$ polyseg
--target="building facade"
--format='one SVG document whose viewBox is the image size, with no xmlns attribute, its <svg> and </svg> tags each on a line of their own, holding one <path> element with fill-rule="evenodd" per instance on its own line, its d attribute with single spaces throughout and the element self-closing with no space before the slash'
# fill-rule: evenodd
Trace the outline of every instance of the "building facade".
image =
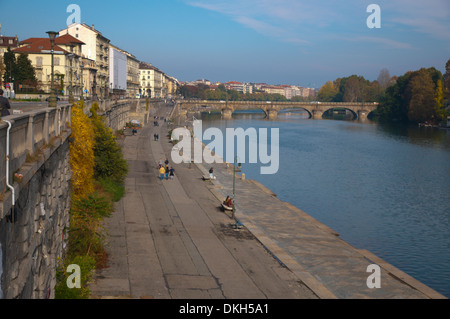
<svg viewBox="0 0 450 319">
<path fill-rule="evenodd" d="M 68 34 L 84 42 L 85 44 L 82 49 L 82 54 L 84 57 L 94 61 L 97 68 L 96 79 L 96 91 L 95 93 L 99 99 L 104 99 L 108 98 L 110 89 L 109 68 L 109 52 L 110 40 L 102 35 L 100 31 L 96 30 L 94 25 L 90 26 L 84 23 L 80 24 L 75 22 L 59 32 L 60 36 Z M 84 87 L 85 92 L 88 88 Z"/>
<path fill-rule="evenodd" d="M 75 97 L 81 95 L 82 83 L 82 59 L 81 55 L 83 42 L 67 34 L 56 38 L 53 50 L 54 62 L 54 87 L 58 95 L 69 95 L 71 90 Z M 51 45 L 49 38 L 29 38 L 19 43 L 19 47 L 13 50 L 14 54 L 26 53 L 35 70 L 39 88 L 45 92 L 50 93 L 51 85 L 51 66 L 52 62 Z"/>
<path fill-rule="evenodd" d="M 140 78 L 140 92 L 141 96 L 147 96 L 151 98 L 159 98 L 163 97 L 163 72 L 158 69 L 150 64 L 143 62 L 141 62 L 139 66 Z"/>
</svg>

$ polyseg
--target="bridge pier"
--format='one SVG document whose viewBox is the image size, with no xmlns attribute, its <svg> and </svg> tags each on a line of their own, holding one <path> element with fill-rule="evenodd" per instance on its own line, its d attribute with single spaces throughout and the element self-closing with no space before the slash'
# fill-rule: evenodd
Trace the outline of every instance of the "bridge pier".
<svg viewBox="0 0 450 319">
<path fill-rule="evenodd" d="M 226 108 L 222 109 L 222 115 L 223 119 L 227 120 L 231 120 L 232 119 L 232 115 L 233 111 L 231 108 Z"/>
<path fill-rule="evenodd" d="M 312 118 L 315 119 L 322 119 L 322 116 L 324 112 L 320 110 L 316 110 L 318 109 L 312 111 Z"/>
<path fill-rule="evenodd" d="M 358 119 L 357 120 L 361 122 L 366 122 L 368 120 L 367 115 L 368 117 L 368 112 L 364 110 L 361 110 L 357 112 Z"/>
<path fill-rule="evenodd" d="M 274 120 L 278 118 L 278 111 L 276 110 L 270 109 L 272 110 L 268 110 L 267 113 L 267 115 L 269 120 Z"/>
</svg>

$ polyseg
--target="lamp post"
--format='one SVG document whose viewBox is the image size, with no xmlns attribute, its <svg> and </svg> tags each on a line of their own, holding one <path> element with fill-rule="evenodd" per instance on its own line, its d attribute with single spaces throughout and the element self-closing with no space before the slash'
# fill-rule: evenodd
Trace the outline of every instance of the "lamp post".
<svg viewBox="0 0 450 319">
<path fill-rule="evenodd" d="M 84 66 L 82 61 L 80 65 L 81 71 L 81 98 L 80 96 L 81 101 L 84 101 L 83 90 L 84 90 L 83 75 L 83 70 Z"/>
<path fill-rule="evenodd" d="M 45 33 L 47 33 L 49 37 L 51 45 L 51 88 L 50 93 L 48 106 L 51 107 L 56 107 L 56 97 L 54 89 L 54 47 L 55 39 L 58 34 L 57 32 L 53 31 L 49 31 Z"/>
<path fill-rule="evenodd" d="M 236 166 L 236 162 L 240 159 L 236 156 L 234 160 L 233 171 L 233 199 L 232 214 L 232 218 L 234 221 L 235 217 L 235 182 Z M 238 166 L 240 169 L 242 163 L 238 162 Z"/>
<path fill-rule="evenodd" d="M 72 104 L 74 103 L 73 90 L 72 78 L 72 74 L 73 70 L 72 65 L 74 54 L 73 55 L 72 53 L 67 56 L 70 58 L 70 78 L 69 95 L 69 103 Z"/>
</svg>

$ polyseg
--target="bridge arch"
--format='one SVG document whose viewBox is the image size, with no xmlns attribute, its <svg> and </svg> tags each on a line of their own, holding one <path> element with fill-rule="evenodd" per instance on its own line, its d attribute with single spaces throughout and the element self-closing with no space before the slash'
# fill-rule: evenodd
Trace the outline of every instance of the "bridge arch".
<svg viewBox="0 0 450 319">
<path fill-rule="evenodd" d="M 327 114 L 325 113 L 335 112 L 339 112 L 346 111 L 344 112 L 350 111 L 350 112 L 352 115 L 352 120 L 355 120 L 359 118 L 359 116 L 358 112 L 350 108 L 346 107 L 331 107 L 329 108 L 323 112 L 323 115 Z"/>
<path fill-rule="evenodd" d="M 284 108 L 279 110 L 278 113 L 286 113 L 294 111 L 304 111 L 308 114 L 308 118 L 311 119 L 313 116 L 313 114 L 310 109 L 309 111 L 307 108 L 301 107 L 287 107 L 289 108 Z"/>
</svg>

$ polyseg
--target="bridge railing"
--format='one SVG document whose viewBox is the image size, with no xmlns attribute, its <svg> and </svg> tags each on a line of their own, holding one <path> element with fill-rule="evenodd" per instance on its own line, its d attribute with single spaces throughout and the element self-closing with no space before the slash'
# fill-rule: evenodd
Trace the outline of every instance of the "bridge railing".
<svg viewBox="0 0 450 319">
<path fill-rule="evenodd" d="M 6 183 L 6 167 L 7 163 L 6 156 L 7 153 L 6 149 L 9 124 L 5 121 L 11 122 L 11 127 L 9 131 L 9 178 L 10 184 L 13 184 L 13 180 L 14 173 L 28 161 L 34 158 L 45 148 L 51 146 L 55 138 L 65 131 L 69 131 L 71 109 L 71 105 L 67 105 L 54 108 L 44 108 L 25 113 L 3 117 L 0 123 L 0 196 L 7 190 Z"/>
</svg>

